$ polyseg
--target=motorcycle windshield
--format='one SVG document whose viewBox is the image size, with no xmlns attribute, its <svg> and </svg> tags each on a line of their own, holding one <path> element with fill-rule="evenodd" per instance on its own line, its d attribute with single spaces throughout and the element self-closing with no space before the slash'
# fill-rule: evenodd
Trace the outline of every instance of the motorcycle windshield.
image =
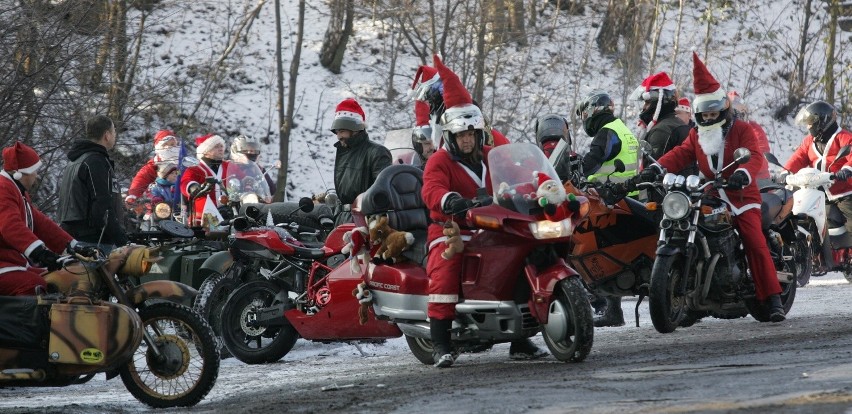
<svg viewBox="0 0 852 414">
<path fill-rule="evenodd" d="M 229 198 L 234 201 L 238 200 L 242 203 L 267 203 L 272 201 L 271 193 L 263 172 L 255 162 L 249 161 L 244 162 L 236 161 L 231 161 L 228 171 L 228 177 L 223 181 Z"/>
<path fill-rule="evenodd" d="M 536 191 L 541 183 L 549 179 L 559 180 L 554 168 L 543 153 L 537 146 L 527 143 L 513 143 L 492 148 L 488 156 L 488 165 L 493 191 L 493 199 L 501 206 L 516 212 L 531 215 L 537 214 L 541 209 L 537 202 Z"/>
</svg>

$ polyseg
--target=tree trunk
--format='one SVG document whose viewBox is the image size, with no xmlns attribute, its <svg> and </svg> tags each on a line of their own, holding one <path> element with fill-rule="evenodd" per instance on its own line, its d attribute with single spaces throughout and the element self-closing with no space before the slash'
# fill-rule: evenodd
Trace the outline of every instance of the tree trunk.
<svg viewBox="0 0 852 414">
<path fill-rule="evenodd" d="M 511 37 L 514 42 L 520 46 L 527 46 L 528 43 L 526 38 L 525 23 L 525 13 L 524 0 L 509 0 L 509 10 L 511 21 Z"/>
<path fill-rule="evenodd" d="M 484 95 L 485 79 L 485 64 L 488 47 L 486 43 L 487 25 L 485 24 L 480 24 L 477 29 L 475 43 L 476 41 L 476 52 L 474 57 L 475 61 L 474 74 L 474 87 L 471 93 L 473 99 L 481 103 Z"/>
<path fill-rule="evenodd" d="M 620 5 L 624 0 L 609 0 L 605 14 L 597 37 L 596 42 L 601 53 L 610 55 L 615 54 L 618 50 L 618 42 L 622 28 L 620 27 L 621 17 L 624 14 Z"/>
<path fill-rule="evenodd" d="M 786 119 L 798 106 L 803 96 L 805 77 L 805 55 L 809 41 L 808 34 L 810 22 L 812 15 L 812 0 L 806 0 L 804 7 L 803 25 L 800 34 L 800 40 L 798 54 L 796 57 L 796 73 L 789 78 L 789 92 L 785 104 L 778 108 L 773 113 L 773 119 L 780 121 Z"/>
<path fill-rule="evenodd" d="M 112 78 L 110 84 L 108 116 L 117 124 L 123 123 L 123 117 L 125 108 L 129 94 L 129 89 L 130 85 L 127 84 L 127 58 L 128 52 L 127 25 L 127 6 L 125 1 L 117 1 L 112 3 L 109 24 L 111 35 L 113 39 L 112 48 L 113 61 Z"/>
<path fill-rule="evenodd" d="M 649 56 L 648 73 L 654 73 L 656 70 L 656 56 L 661 33 L 665 20 L 665 12 L 662 17 L 659 15 L 660 11 L 660 0 L 654 0 L 654 6 L 652 16 L 653 35 L 651 49 Z"/>
<path fill-rule="evenodd" d="M 281 162 L 281 166 L 278 177 L 276 194 L 275 199 L 282 201 L 286 197 L 287 177 L 289 158 L 289 142 L 292 129 L 296 106 L 295 102 L 296 98 L 297 82 L 304 32 L 306 0 L 299 0 L 298 32 L 293 56 L 290 67 L 289 80 L 289 90 L 287 106 L 287 113 L 283 124 L 280 141 L 279 158 Z"/>
<path fill-rule="evenodd" d="M 320 53 L 320 64 L 335 74 L 340 74 L 342 63 L 348 40 L 353 31 L 354 11 L 354 0 L 331 0 L 329 3 L 331 14 Z"/>
<path fill-rule="evenodd" d="M 676 71 L 676 67 L 677 57 L 679 50 L 680 33 L 681 31 L 684 14 L 684 4 L 685 0 L 679 0 L 679 7 L 677 21 L 677 26 L 675 32 L 675 36 L 673 44 L 672 53 L 671 72 L 673 76 Z"/>
<path fill-rule="evenodd" d="M 537 25 L 537 21 L 538 11 L 536 5 L 538 2 L 538 0 L 529 0 L 529 9 L 528 14 L 529 12 L 528 26 L 534 29 Z"/>
<path fill-rule="evenodd" d="M 835 57 L 835 52 L 837 33 L 839 9 L 839 0 L 830 0 L 829 10 L 830 16 L 826 51 L 825 84 L 825 92 L 826 102 L 834 105 L 836 101 L 835 98 L 836 82 L 834 73 Z"/>
</svg>

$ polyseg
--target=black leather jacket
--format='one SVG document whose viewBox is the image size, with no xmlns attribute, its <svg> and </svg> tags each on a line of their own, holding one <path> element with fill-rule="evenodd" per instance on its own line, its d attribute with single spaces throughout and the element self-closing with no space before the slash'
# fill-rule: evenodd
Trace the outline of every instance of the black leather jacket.
<svg viewBox="0 0 852 414">
<path fill-rule="evenodd" d="M 128 243 L 128 239 L 120 224 L 119 216 L 122 212 L 120 208 L 120 191 L 114 177 L 114 165 L 104 146 L 87 140 L 76 140 L 68 154 L 70 162 L 63 171 L 59 197 L 58 220 L 62 228 L 78 240 L 97 244 L 103 232 L 102 244 L 120 246 Z"/>
<path fill-rule="evenodd" d="M 379 173 L 385 168 L 391 165 L 391 155 L 389 150 L 383 146 L 370 141 L 365 131 L 359 131 L 348 140 L 348 146 L 344 147 L 338 142 L 333 145 L 337 148 L 334 169 L 334 184 L 337 195 L 342 204 L 351 204 L 359 194 L 367 190 L 374 182 Z"/>
</svg>

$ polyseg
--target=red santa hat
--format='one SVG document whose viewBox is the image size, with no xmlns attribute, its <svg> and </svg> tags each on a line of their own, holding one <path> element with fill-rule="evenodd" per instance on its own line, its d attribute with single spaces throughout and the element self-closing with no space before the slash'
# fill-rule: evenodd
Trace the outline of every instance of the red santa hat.
<svg viewBox="0 0 852 414">
<path fill-rule="evenodd" d="M 547 181 L 553 180 L 551 177 L 546 174 L 542 172 L 536 172 L 537 184 L 539 186 L 540 186 Z"/>
<path fill-rule="evenodd" d="M 464 86 L 456 74 L 442 63 L 441 59 L 436 53 L 433 57 L 434 65 L 437 70 L 438 75 L 443 80 L 443 95 L 445 108 L 450 108 L 472 104 L 472 98 L 470 94 Z"/>
<path fill-rule="evenodd" d="M 155 134 L 154 139 L 154 146 L 155 150 L 157 149 L 161 149 L 170 141 L 175 141 L 175 145 L 177 139 L 173 131 L 169 130 L 160 130 Z"/>
<path fill-rule="evenodd" d="M 16 142 L 13 146 L 7 147 L 3 149 L 2 153 L 5 172 L 14 172 L 12 177 L 16 180 L 20 180 L 23 174 L 33 174 L 43 165 L 37 153 L 30 147 L 20 142 Z"/>
<path fill-rule="evenodd" d="M 354 131 L 360 131 L 366 129 L 366 119 L 365 114 L 359 103 L 353 98 L 346 98 L 337 105 L 331 130 L 334 132 L 338 129 L 346 129 Z"/>
<path fill-rule="evenodd" d="M 699 104 L 709 101 L 718 101 L 726 99 L 726 93 L 718 82 L 713 76 L 695 52 L 693 52 L 693 75 L 694 91 L 696 95 L 693 101 L 693 107 L 697 108 Z"/>
<path fill-rule="evenodd" d="M 426 102 L 417 100 L 415 103 L 415 116 L 416 126 L 420 127 L 429 125 L 430 117 L 430 107 Z"/>
<path fill-rule="evenodd" d="M 418 69 L 414 77 L 411 89 L 416 89 L 419 81 L 425 83 L 430 80 L 434 78 L 437 73 L 437 69 L 425 65 L 421 65 Z"/>
<path fill-rule="evenodd" d="M 225 144 L 225 140 L 221 136 L 214 134 L 210 134 L 202 136 L 195 138 L 195 143 L 197 148 L 196 153 L 198 157 L 202 157 L 205 153 L 211 150 L 217 146 L 221 144 L 224 149 Z"/>
<path fill-rule="evenodd" d="M 641 96 L 643 101 L 651 100 L 653 91 L 657 91 L 657 102 L 656 109 L 648 128 L 649 128 L 655 125 L 661 111 L 664 90 L 675 90 L 675 86 L 669 76 L 666 72 L 659 72 L 648 77 L 643 80 L 642 85 L 644 91 Z"/>
<path fill-rule="evenodd" d="M 676 108 L 674 109 L 677 111 L 691 113 L 692 111 L 690 102 L 688 98 L 684 97 L 678 100 L 678 104 Z"/>
</svg>

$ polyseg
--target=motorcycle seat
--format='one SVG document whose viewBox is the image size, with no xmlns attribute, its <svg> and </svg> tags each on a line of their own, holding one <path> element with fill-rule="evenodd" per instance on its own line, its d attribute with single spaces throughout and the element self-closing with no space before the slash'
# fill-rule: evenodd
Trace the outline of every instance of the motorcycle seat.
<svg viewBox="0 0 852 414">
<path fill-rule="evenodd" d="M 291 244 L 290 246 L 294 251 L 294 256 L 304 259 L 317 260 L 325 257 L 326 253 L 324 249 L 320 248 L 302 247 L 296 246 Z"/>
<path fill-rule="evenodd" d="M 424 230 L 414 230 L 410 232 L 414 235 L 414 244 L 407 250 L 403 251 L 402 256 L 413 262 L 425 267 L 428 250 L 428 247 L 426 242 L 427 238 L 427 232 Z"/>
</svg>

